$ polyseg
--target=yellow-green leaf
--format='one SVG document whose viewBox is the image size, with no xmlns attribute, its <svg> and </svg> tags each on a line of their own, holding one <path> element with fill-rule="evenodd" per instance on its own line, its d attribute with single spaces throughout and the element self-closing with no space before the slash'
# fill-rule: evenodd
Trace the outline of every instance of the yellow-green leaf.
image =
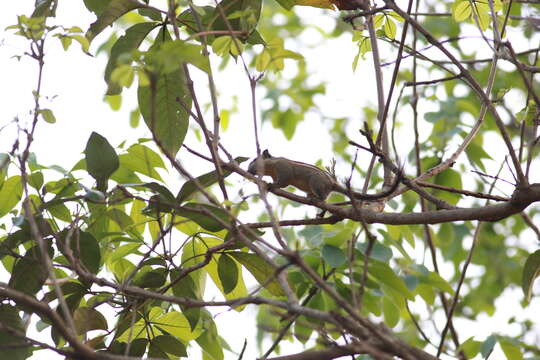
<svg viewBox="0 0 540 360">
<path fill-rule="evenodd" d="M 457 3 L 453 9 L 452 14 L 454 18 L 457 22 L 463 21 L 467 19 L 471 16 L 472 12 L 472 10 L 470 2 L 466 0 L 467 1 L 462 1 Z"/>
<path fill-rule="evenodd" d="M 51 123 L 51 124 L 56 122 L 56 119 L 51 109 L 42 109 L 38 111 L 40 112 L 39 113 L 45 122 L 46 121 L 47 123 Z"/>
<path fill-rule="evenodd" d="M 396 35 L 396 26 L 394 22 L 390 17 L 386 17 L 386 20 L 384 26 L 384 31 L 386 36 L 392 39 L 394 39 Z"/>
<path fill-rule="evenodd" d="M 22 194 L 22 182 L 20 176 L 13 176 L 4 181 L 0 189 L 0 217 L 2 217 L 12 210 L 14 206 L 18 203 L 21 198 Z"/>
</svg>

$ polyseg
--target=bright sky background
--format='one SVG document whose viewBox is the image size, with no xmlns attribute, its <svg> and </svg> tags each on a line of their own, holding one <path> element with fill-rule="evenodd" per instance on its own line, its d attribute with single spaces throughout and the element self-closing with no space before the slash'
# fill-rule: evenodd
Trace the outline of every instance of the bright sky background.
<svg viewBox="0 0 540 360">
<path fill-rule="evenodd" d="M 122 109 L 116 112 L 102 101 L 106 88 L 102 75 L 106 64 L 106 56 L 91 57 L 83 53 L 75 42 L 67 53 L 61 47 L 58 41 L 50 39 L 47 45 L 42 94 L 51 100 L 44 100 L 42 106 L 53 110 L 57 120 L 56 124 L 39 123 L 33 148 L 39 156 L 38 161 L 46 165 L 57 164 L 69 169 L 81 158 L 87 140 L 92 130 L 102 134 L 115 146 L 125 139 L 129 145 L 141 137 L 148 137 L 148 131 L 142 126 L 134 130 L 129 127 L 129 113 L 135 106 L 134 91 L 124 92 Z M 357 104 L 367 98 L 374 104 L 376 100 L 371 84 L 375 84 L 371 70 L 361 71 L 363 66 L 369 66 L 371 60 L 358 66 L 361 70 L 351 75 L 351 63 L 357 49 L 351 45 L 349 34 L 321 47 L 302 51 L 313 68 L 320 70 L 315 76 L 330 80 L 325 97 L 317 99 L 321 110 L 328 118 L 352 117 L 362 123 L 362 115 Z M 0 122 L 0 153 L 11 150 L 17 131 L 13 119 L 18 116 L 23 126 L 31 120 L 29 112 L 33 107 L 32 91 L 35 87 L 37 76 L 37 64 L 24 56 L 19 62 L 11 56 L 23 54 L 28 49 L 25 41 L 14 36 L 11 30 L 0 34 L 0 97 L 2 103 Z M 327 164 L 333 156 L 326 129 L 317 113 L 308 113 L 306 121 L 300 124 L 294 142 L 287 142 L 281 133 L 265 125 L 262 138 L 262 148 L 269 147 L 275 155 L 287 156 L 307 162 L 314 162 L 322 157 Z M 255 149 L 254 142 L 244 140 L 253 138 L 249 85 L 241 66 L 232 65 L 228 74 L 217 76 L 218 91 L 229 96 L 236 95 L 240 98 L 240 114 L 232 116 L 230 129 L 223 137 L 223 143 L 234 155 L 253 156 Z M 521 289 L 509 289 L 498 307 L 512 309 L 512 315 L 500 310 L 493 319 L 482 314 L 477 320 L 458 327 L 462 341 L 474 334 L 480 341 L 495 330 L 510 334 L 518 330 L 519 324 L 507 325 L 508 316 L 516 315 L 518 320 L 540 312 L 540 306 L 536 300 L 527 308 L 522 310 L 519 302 L 522 298 Z M 256 311 L 248 309 L 241 314 L 226 310 L 216 317 L 222 334 L 234 349 L 241 349 L 244 338 L 251 338 L 255 332 L 252 320 Z M 82 1 L 61 1 L 55 23 L 68 26 L 77 25 L 86 30 L 95 17 L 83 9 Z M 17 14 L 31 15 L 34 0 L 19 0 L 3 4 L 0 14 L 0 30 L 15 23 Z M 333 23 L 329 18 L 338 14 L 312 9 L 302 8 L 302 17 L 311 19 L 322 28 L 330 30 Z M 304 41 L 315 44 L 321 39 L 316 30 L 309 30 Z M 244 359 L 253 359 L 258 353 L 252 342 Z M 102 33 L 90 49 L 94 55 L 97 46 L 108 36 Z M 412 137 L 399 140 L 404 149 L 409 149 Z M 187 143 L 197 147 L 197 141 L 188 134 Z M 209 166 L 205 164 L 199 164 L 201 169 L 194 169 L 192 173 L 197 174 Z M 390 79 L 391 66 L 384 69 L 386 81 Z M 43 359 L 45 352 L 38 352 L 33 359 Z M 5 272 L 0 272 L 0 281 L 8 281 Z M 236 358 L 227 353 L 229 359 Z M 496 353 L 491 358 L 498 358 Z"/>
</svg>

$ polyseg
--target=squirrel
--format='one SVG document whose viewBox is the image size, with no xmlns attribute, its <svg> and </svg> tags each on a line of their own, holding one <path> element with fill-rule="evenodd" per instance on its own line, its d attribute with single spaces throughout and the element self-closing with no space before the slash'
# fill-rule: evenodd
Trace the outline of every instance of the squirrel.
<svg viewBox="0 0 540 360">
<path fill-rule="evenodd" d="M 328 172 L 317 167 L 309 164 L 291 160 L 281 157 L 272 157 L 267 149 L 261 155 L 250 163 L 248 169 L 249 173 L 255 175 L 259 174 L 271 176 L 274 182 L 269 184 L 269 188 L 282 188 L 291 185 L 307 193 L 308 198 L 324 201 L 328 196 L 330 192 L 335 191 L 347 195 L 351 195 L 356 199 L 369 201 L 381 199 L 391 194 L 398 186 L 402 176 L 398 175 L 390 188 L 387 190 L 377 194 L 366 194 L 354 191 L 350 191 L 345 187 L 337 182 L 334 176 Z"/>
</svg>

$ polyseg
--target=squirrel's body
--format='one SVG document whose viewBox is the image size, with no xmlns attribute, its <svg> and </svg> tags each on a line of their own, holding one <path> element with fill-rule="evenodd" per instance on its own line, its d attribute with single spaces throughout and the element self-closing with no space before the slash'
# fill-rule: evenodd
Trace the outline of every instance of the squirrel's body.
<svg viewBox="0 0 540 360">
<path fill-rule="evenodd" d="M 272 157 L 266 149 L 260 157 L 252 161 L 249 166 L 248 171 L 252 174 L 266 175 L 272 177 L 273 183 L 269 187 L 282 188 L 291 185 L 307 193 L 308 196 L 322 201 L 326 199 L 330 192 L 335 191 L 347 195 L 352 195 L 355 199 L 364 200 L 376 200 L 390 195 L 397 187 L 399 183 L 398 177 L 394 184 L 388 190 L 378 194 L 365 194 L 353 191 L 348 191 L 344 186 L 340 185 L 330 173 L 312 165 L 280 157 Z"/>
</svg>

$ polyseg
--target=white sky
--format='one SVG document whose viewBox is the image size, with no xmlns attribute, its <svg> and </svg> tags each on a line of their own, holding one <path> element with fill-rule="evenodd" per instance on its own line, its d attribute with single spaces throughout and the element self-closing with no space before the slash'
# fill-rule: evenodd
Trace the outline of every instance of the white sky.
<svg viewBox="0 0 540 360">
<path fill-rule="evenodd" d="M 128 126 L 129 112 L 136 106 L 133 91 L 124 93 L 122 110 L 115 112 L 102 100 L 106 87 L 102 76 L 106 61 L 105 56 L 91 57 L 82 53 L 75 42 L 67 53 L 61 47 L 58 41 L 51 39 L 47 44 L 42 94 L 52 100 L 44 100 L 42 106 L 53 110 L 57 119 L 57 124 L 39 123 L 33 148 L 39 156 L 38 160 L 46 165 L 57 164 L 70 169 L 81 157 L 87 140 L 92 130 L 102 134 L 115 146 L 127 139 L 129 145 L 141 137 L 147 137 L 148 133 L 143 127 L 133 130 Z M 346 116 L 355 118 L 361 126 L 363 116 L 357 104 L 367 98 L 373 105 L 376 101 L 375 91 L 368 89 L 374 82 L 371 70 L 364 70 L 362 66 L 371 66 L 369 61 L 358 66 L 360 70 L 351 76 L 351 62 L 357 50 L 351 44 L 349 35 L 345 35 L 322 48 L 308 49 L 303 52 L 318 77 L 332 80 L 327 87 L 327 95 L 317 100 L 322 113 L 333 118 Z M 19 62 L 11 57 L 27 50 L 26 42 L 5 31 L 0 36 L 0 97 L 2 103 L 0 129 L 18 116 L 23 125 L 30 120 L 29 112 L 33 107 L 32 91 L 37 80 L 37 67 L 34 61 L 24 57 Z M 309 113 L 306 120 L 298 126 L 295 142 L 287 142 L 281 134 L 266 124 L 262 135 L 263 148 L 268 147 L 275 155 L 287 156 L 307 162 L 314 162 L 322 158 L 327 164 L 333 156 L 326 129 L 317 113 Z M 242 140 L 252 138 L 252 122 L 250 117 L 249 84 L 240 66 L 232 66 L 228 74 L 216 74 L 219 93 L 239 96 L 241 112 L 231 118 L 231 129 L 223 137 L 223 144 L 236 155 L 250 156 L 255 153 L 254 143 Z M 540 311 L 538 300 L 522 311 L 519 302 L 522 297 L 520 289 L 511 289 L 499 302 L 497 308 L 512 309 L 512 313 L 501 310 L 492 318 L 482 315 L 474 322 L 464 322 L 465 326 L 458 326 L 462 341 L 475 334 L 477 340 L 482 340 L 494 331 L 511 334 L 517 331 L 519 324 L 507 325 L 508 318 L 517 313 L 518 320 Z M 248 310 L 241 314 L 231 311 L 221 313 L 217 318 L 222 333 L 233 348 L 240 349 L 245 338 L 251 339 L 255 332 L 252 321 L 256 312 Z M 95 17 L 82 9 L 82 1 L 61 1 L 56 22 L 68 26 L 77 25 L 86 30 Z M 30 14 L 33 8 L 34 0 L 20 0 L 15 2 L 5 2 L 0 13 L 0 30 L 15 23 L 17 14 Z M 302 7 L 303 18 L 310 18 L 321 27 L 329 29 L 332 25 L 327 13 Z M 0 152 L 10 151 L 17 129 L 13 123 L 0 131 Z M 403 149 L 409 150 L 413 137 L 406 137 L 399 140 Z M 248 348 L 246 359 L 254 358 L 258 354 L 252 342 Z M 103 35 L 96 39 L 90 51 L 95 54 L 96 47 L 107 37 Z M 386 82 L 391 78 L 391 67 L 384 69 Z M 188 134 L 187 143 L 197 147 L 197 141 Z M 193 171 L 196 175 L 209 167 L 203 164 L 196 164 L 202 167 Z M 306 42 L 318 37 L 314 31 L 309 33 Z M 43 359 L 45 352 L 40 352 L 32 358 Z M 230 359 L 236 358 L 226 353 Z"/>
</svg>

